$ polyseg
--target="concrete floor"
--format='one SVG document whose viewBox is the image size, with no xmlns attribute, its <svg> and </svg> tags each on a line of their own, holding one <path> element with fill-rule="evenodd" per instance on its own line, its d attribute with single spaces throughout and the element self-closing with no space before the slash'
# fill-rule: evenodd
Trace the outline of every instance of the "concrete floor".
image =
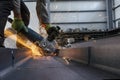
<svg viewBox="0 0 120 80">
<path fill-rule="evenodd" d="M 15 71 L 14 71 L 3 78 L 2 80 L 101 80 L 108 79 L 106 80 L 113 79 L 120 79 L 120 77 L 114 74 L 104 71 L 97 69 L 98 68 L 89 67 L 86 65 L 82 64 L 78 63 L 80 64 L 74 62 L 70 62 L 70 64 L 68 64 L 63 60 L 59 58 L 53 57 L 47 56 L 49 57 L 42 57 L 42 58 L 40 57 L 35 59 L 31 59 L 28 61 L 23 65 L 15 69 Z"/>
</svg>

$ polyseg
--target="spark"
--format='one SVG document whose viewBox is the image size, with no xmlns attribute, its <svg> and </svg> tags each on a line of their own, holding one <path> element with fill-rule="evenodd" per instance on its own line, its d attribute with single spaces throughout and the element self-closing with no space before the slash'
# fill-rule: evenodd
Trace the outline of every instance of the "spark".
<svg viewBox="0 0 120 80">
<path fill-rule="evenodd" d="M 70 63 L 68 59 L 70 58 L 63 57 L 62 59 L 66 62 L 67 65 L 71 64 Z"/>
<path fill-rule="evenodd" d="M 9 37 L 12 39 L 17 41 L 18 43 L 31 50 L 32 51 L 32 55 L 35 59 L 36 56 L 40 56 L 40 57 L 44 56 L 43 53 L 44 53 L 41 48 L 37 46 L 26 38 L 25 36 L 20 33 L 18 34 L 16 34 L 17 40 L 14 38 L 16 37 Z M 7 29 L 6 31 L 5 29 L 5 34 L 7 38 L 9 36 L 15 34 L 15 31 L 11 29 Z"/>
</svg>

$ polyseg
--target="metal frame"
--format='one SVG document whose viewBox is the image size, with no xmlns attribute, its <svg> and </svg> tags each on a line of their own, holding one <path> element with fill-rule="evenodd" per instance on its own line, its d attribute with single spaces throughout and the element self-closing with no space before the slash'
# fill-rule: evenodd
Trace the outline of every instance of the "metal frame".
<svg viewBox="0 0 120 80">
<path fill-rule="evenodd" d="M 113 10 L 114 10 L 120 7 L 120 3 L 119 5 L 113 8 Z"/>
<path fill-rule="evenodd" d="M 53 24 L 91 24 L 104 23 L 108 23 L 105 21 L 101 22 L 57 22 L 59 23 L 55 22 L 56 23 L 50 23 Z"/>
<path fill-rule="evenodd" d="M 50 11 L 50 1 L 46 2 L 49 4 L 47 5 L 49 14 L 50 16 L 50 13 L 69 13 L 67 12 L 71 13 L 75 13 L 80 12 L 80 13 L 85 12 L 106 12 L 108 10 L 88 10 L 76 11 L 78 10 L 74 11 Z M 59 23 L 56 22 L 54 23 L 54 22 L 50 24 L 92 24 L 103 23 L 108 23 L 106 21 L 102 21 L 104 22 L 100 21 L 98 22 L 59 22 L 61 23 L 57 22 Z M 56 1 L 102 1 L 100 0 L 55 0 Z M 24 0 L 26 2 L 35 2 L 37 0 L 28 0 L 30 1 Z M 55 1 L 53 0 L 51 0 L 51 1 Z M 102 0 L 103 1 L 105 0 Z"/>
<path fill-rule="evenodd" d="M 119 21 L 120 19 L 120 18 L 116 19 L 113 21 Z"/>
<path fill-rule="evenodd" d="M 115 18 L 115 11 L 114 7 L 115 3 L 114 0 L 112 0 L 113 4 L 112 2 L 113 11 L 113 15 L 114 13 L 113 18 L 113 23 L 114 27 L 116 27 Z"/>
<path fill-rule="evenodd" d="M 49 18 L 50 21 L 50 12 L 51 14 L 50 9 L 50 0 L 46 0 L 47 4 L 48 4 L 47 6 Z"/>
<path fill-rule="evenodd" d="M 107 12 L 107 18 L 108 16 L 107 21 L 107 29 L 111 30 L 114 29 L 113 24 L 113 18 L 112 11 L 113 13 L 112 9 L 113 11 L 112 4 L 113 3 L 112 0 L 106 0 L 106 4 Z"/>
<path fill-rule="evenodd" d="M 22 0 L 25 2 L 36 2 L 36 0 Z"/>
<path fill-rule="evenodd" d="M 50 0 L 53 1 L 102 1 L 100 0 Z M 103 0 L 103 1 L 104 1 L 105 0 Z"/>
<path fill-rule="evenodd" d="M 120 19 L 120 18 L 116 19 L 115 18 L 116 14 L 115 16 L 115 10 L 120 7 L 120 4 L 115 7 L 114 8 L 115 5 L 114 0 L 112 0 L 113 4 L 113 8 L 112 9 L 114 14 L 114 18 L 113 22 L 115 27 L 116 27 L 116 21 L 119 21 Z"/>
<path fill-rule="evenodd" d="M 69 13 L 67 12 L 71 13 L 75 12 L 73 13 L 78 12 L 105 12 L 107 10 L 84 10 L 80 11 L 49 11 L 52 13 Z"/>
<path fill-rule="evenodd" d="M 54 1 L 102 1 L 100 0 L 49 0 L 53 2 Z M 35 2 L 37 0 L 22 0 L 25 2 Z"/>
<path fill-rule="evenodd" d="M 106 10 L 82 10 L 82 11 L 75 10 L 75 11 L 50 11 L 51 13 L 68 13 L 69 12 L 69 13 L 84 13 L 84 12 L 106 12 Z M 97 24 L 97 23 L 107 23 L 107 21 L 98 21 L 98 22 L 94 22 L 94 21 L 93 22 L 54 22 L 50 24 Z M 72 1 L 96 1 L 96 0 L 72 0 Z M 59 0 L 59 1 L 71 1 L 71 0 Z M 97 1 L 101 1 L 101 0 L 97 0 Z M 58 1 L 58 0 L 57 0 Z M 104 1 L 104 0 L 103 0 Z"/>
</svg>

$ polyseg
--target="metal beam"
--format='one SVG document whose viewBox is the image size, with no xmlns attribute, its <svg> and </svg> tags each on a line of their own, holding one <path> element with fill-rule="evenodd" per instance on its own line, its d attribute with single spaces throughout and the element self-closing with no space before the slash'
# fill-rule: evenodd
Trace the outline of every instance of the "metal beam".
<svg viewBox="0 0 120 80">
<path fill-rule="evenodd" d="M 47 9 L 49 17 L 49 21 L 50 19 L 50 0 L 46 0 Z"/>
<path fill-rule="evenodd" d="M 114 28 L 113 25 L 113 20 L 112 7 L 112 0 L 106 0 L 106 4 L 107 12 L 107 29 L 111 29 L 110 30 Z"/>
<path fill-rule="evenodd" d="M 82 12 L 106 12 L 106 10 L 83 10 L 81 11 L 51 11 L 51 13 L 69 13 Z"/>
<path fill-rule="evenodd" d="M 115 2 L 116 1 L 112 0 L 113 4 L 112 2 L 113 8 L 113 26 L 116 27 L 116 25 L 115 21 L 114 21 L 116 17 L 114 16 L 116 16 L 114 6 L 115 8 Z"/>
<path fill-rule="evenodd" d="M 36 0 L 22 0 L 25 2 L 36 2 Z"/>
<path fill-rule="evenodd" d="M 108 23 L 105 21 L 101 22 L 55 22 L 50 24 L 93 24 L 104 23 Z"/>
<path fill-rule="evenodd" d="M 100 0 L 49 0 L 53 2 L 60 1 L 102 1 Z M 37 0 L 24 0 L 22 1 L 29 2 L 35 2 Z"/>
<path fill-rule="evenodd" d="M 50 0 L 53 1 L 105 1 L 103 0 Z"/>
<path fill-rule="evenodd" d="M 114 10 L 120 7 L 120 3 L 119 5 L 113 8 L 113 10 Z"/>
<path fill-rule="evenodd" d="M 120 18 L 115 19 L 117 18 L 115 17 L 116 15 L 115 11 L 116 12 L 115 10 L 119 8 L 120 8 L 120 4 L 115 7 L 115 0 L 111 0 L 113 1 L 113 15 L 114 13 L 113 18 L 114 18 L 113 23 L 114 21 L 114 25 L 116 28 L 116 21 L 119 21 L 120 19 Z"/>
<path fill-rule="evenodd" d="M 120 18 L 116 19 L 113 21 L 115 22 L 120 20 Z"/>
</svg>

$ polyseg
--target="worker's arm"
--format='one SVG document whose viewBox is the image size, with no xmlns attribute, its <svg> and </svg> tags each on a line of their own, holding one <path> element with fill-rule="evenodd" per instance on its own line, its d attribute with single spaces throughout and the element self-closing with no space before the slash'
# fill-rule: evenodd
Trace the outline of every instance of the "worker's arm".
<svg viewBox="0 0 120 80">
<path fill-rule="evenodd" d="M 14 18 L 16 18 L 21 19 L 21 15 L 20 6 L 21 8 L 20 4 L 20 0 L 13 0 L 14 9 L 13 10 L 14 14 Z"/>
<path fill-rule="evenodd" d="M 28 32 L 28 31 L 23 21 L 22 20 L 20 6 L 21 8 L 20 3 L 22 1 L 18 0 L 15 0 L 13 1 L 14 7 L 13 11 L 14 15 L 14 19 L 12 23 L 12 28 L 13 28 L 18 32 L 23 31 Z"/>
<path fill-rule="evenodd" d="M 25 1 L 21 0 L 21 6 L 20 4 L 21 8 L 21 16 L 24 23 L 26 27 L 28 27 L 30 20 L 30 12 L 28 8 L 24 2 Z"/>
<path fill-rule="evenodd" d="M 53 41 L 54 40 L 57 35 L 58 37 L 59 32 L 58 34 L 59 31 L 58 28 L 54 27 L 53 28 L 50 24 L 50 18 L 48 10 L 49 11 L 48 9 L 47 11 L 47 7 L 46 2 L 47 4 L 46 0 L 37 0 L 36 8 L 37 14 L 39 21 L 39 22 L 42 28 L 43 27 L 44 27 L 48 35 L 48 39 L 49 41 Z"/>
</svg>

